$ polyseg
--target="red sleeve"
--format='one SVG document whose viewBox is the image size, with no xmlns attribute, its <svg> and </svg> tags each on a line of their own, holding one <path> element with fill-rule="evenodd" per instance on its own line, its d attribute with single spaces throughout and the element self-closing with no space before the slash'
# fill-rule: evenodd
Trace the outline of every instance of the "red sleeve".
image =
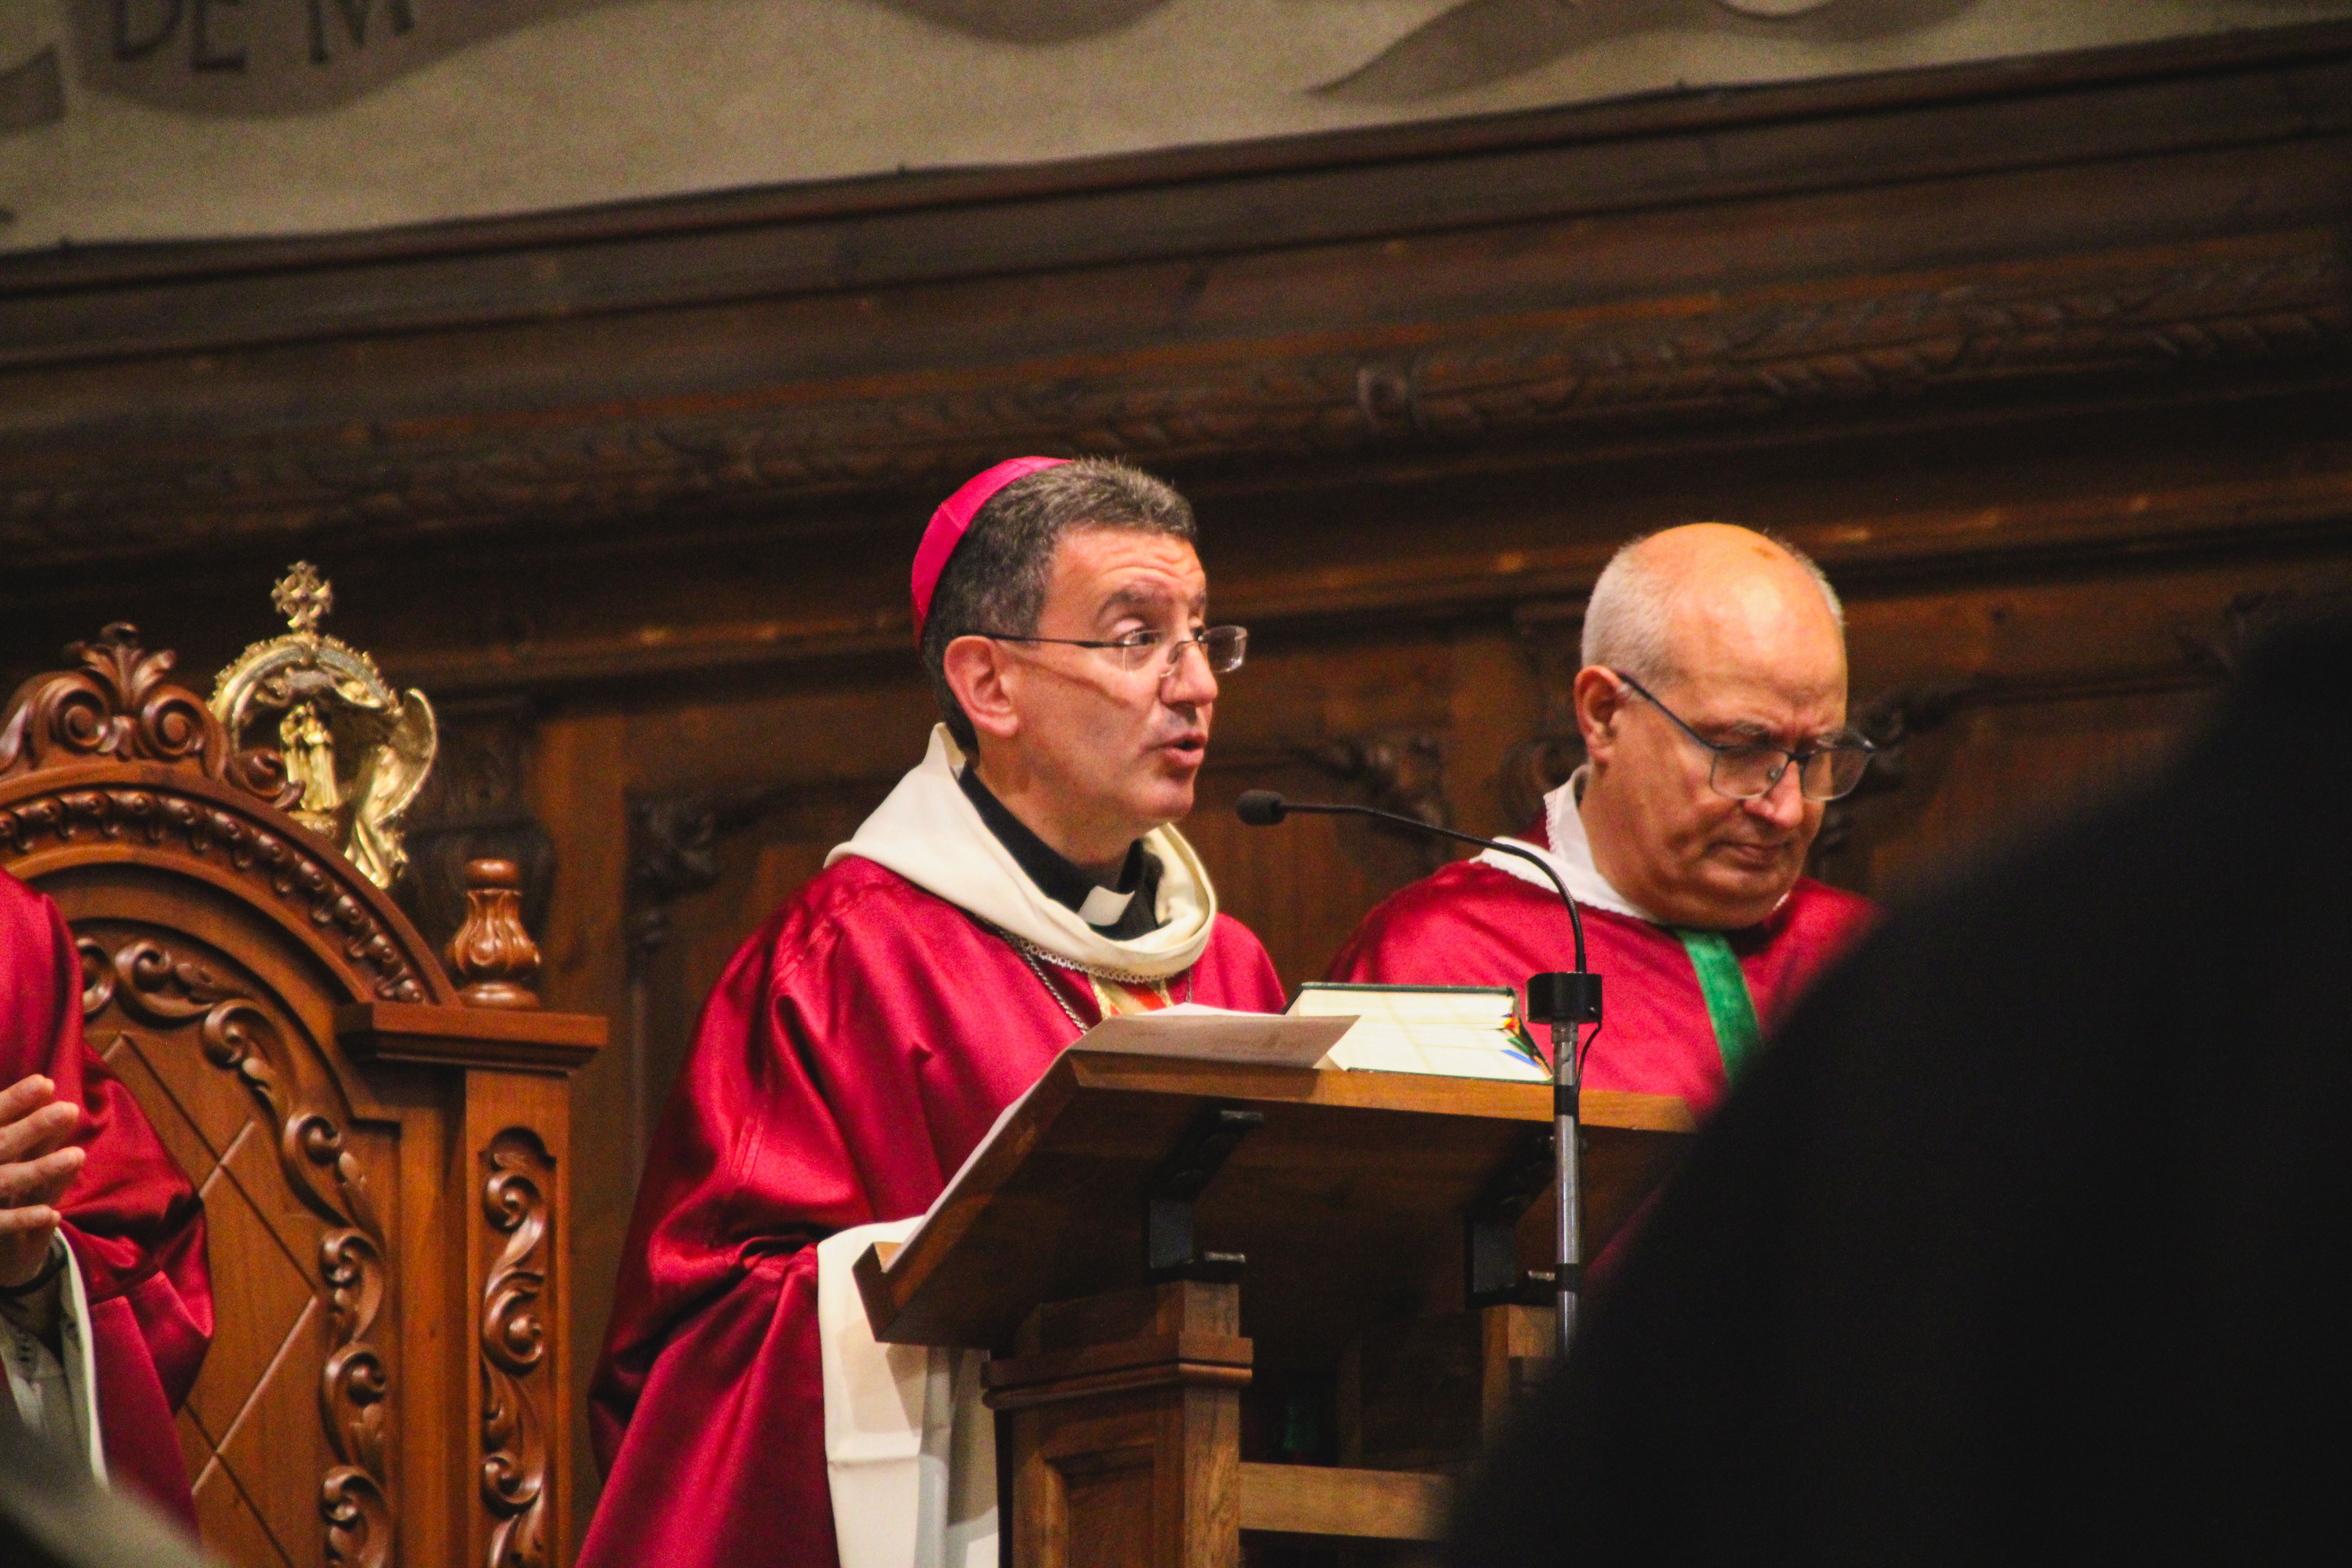
<svg viewBox="0 0 2352 1568">
<path fill-rule="evenodd" d="M 792 1252 L 765 1254 L 677 1329 L 630 1385 L 635 1413 L 623 1429 L 605 1405 L 612 1362 L 599 1372 L 594 1436 L 608 1471 L 604 1490 L 578 1560 L 579 1568 L 772 1564 L 786 1568 L 835 1568 L 837 1555 L 824 1445 L 823 1392 L 816 1301 L 816 1248 L 803 1245 Z"/>
<path fill-rule="evenodd" d="M 920 1212 L 944 1182 L 919 1069 L 932 1046 L 953 1037 L 937 953 L 890 908 L 859 912 L 860 896 L 818 890 L 792 904 L 738 952 L 708 1000 L 692 1052 L 666 1108 L 641 1184 L 603 1359 L 592 1385 L 592 1431 L 607 1484 L 580 1557 L 581 1568 L 737 1568 L 749 1561 L 791 1568 L 835 1568 L 815 1307 L 815 1241 L 839 1228 Z M 966 989 L 986 977 L 957 976 Z"/>
<path fill-rule="evenodd" d="M 11 1084 L 37 1072 L 54 1080 L 58 1098 L 80 1104 L 84 1118 L 75 1142 L 88 1152 L 82 1173 L 66 1195 L 64 1233 L 77 1258 L 89 1298 L 101 1427 L 110 1473 L 130 1479 L 193 1524 L 194 1509 L 172 1415 L 201 1368 L 214 1327 L 200 1200 L 126 1088 L 86 1045 L 82 1032 L 80 965 L 71 933 L 52 900 L 0 877 L 0 957 L 7 981 L 0 1012 L 0 1079 Z"/>
<path fill-rule="evenodd" d="M 834 1230 L 877 1217 L 813 1066 L 826 1048 L 824 1017 L 811 1019 L 793 971 L 831 968 L 808 948 L 835 946 L 838 930 L 814 931 L 790 921 L 761 931 L 736 954 L 705 1005 L 695 1045 L 659 1124 L 637 1197 L 604 1351 L 591 1389 L 592 1438 L 608 1476 L 580 1558 L 581 1568 L 664 1563 L 684 1568 L 758 1561 L 806 1568 L 833 1568 L 835 1559 L 825 1466 L 813 1242 Z"/>
</svg>

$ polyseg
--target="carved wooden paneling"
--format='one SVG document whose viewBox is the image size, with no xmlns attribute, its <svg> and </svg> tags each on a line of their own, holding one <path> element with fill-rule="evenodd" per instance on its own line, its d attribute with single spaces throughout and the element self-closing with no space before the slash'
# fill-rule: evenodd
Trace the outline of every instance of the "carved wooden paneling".
<svg viewBox="0 0 2352 1568">
<path fill-rule="evenodd" d="M 691 405 L 593 408 L 417 437 L 406 421 L 354 455 L 321 428 L 299 450 L 222 439 L 205 458 L 89 453 L 87 472 L 2 494 L 12 539 L 29 560 L 80 560 L 240 544 L 260 525 L 290 540 L 311 530 L 394 537 L 457 526 L 508 527 L 520 516 L 566 528 L 862 489 L 946 486 L 1013 447 L 1119 454 L 1163 466 L 1217 460 L 1318 458 L 1538 437 L 1622 436 L 1675 424 L 1777 418 L 1813 407 L 2136 374 L 2168 383 L 2200 371 L 2337 360 L 2347 341 L 2347 274 L 2332 231 L 2314 228 L 2257 242 L 2203 243 L 2048 263 L 2026 272 L 2007 265 L 1709 293 L 1628 313 L 1616 302 L 1437 327 L 1358 331 L 1336 344 L 1239 338 L 1173 362 L 1139 354 L 1103 363 L 1097 349 L 1013 360 L 947 381 L 929 370 L 843 384 L 793 384 L 711 413 Z M 134 513 L 169 527 L 147 537 L 110 524 Z"/>
<path fill-rule="evenodd" d="M 897 781 L 896 773 L 838 783 L 795 783 L 717 788 L 639 797 L 631 807 L 630 990 L 633 1038 L 632 1118 L 640 1151 L 688 1048 L 699 1006 L 736 947 L 779 903 L 821 869 L 828 851 L 845 839 Z"/>
<path fill-rule="evenodd" d="M 439 741 L 433 770 L 404 816 L 408 864 L 392 889 L 401 905 L 436 950 L 445 946 L 467 916 L 466 866 L 476 858 L 492 857 L 514 861 L 521 872 L 522 920 L 532 929 L 543 929 L 552 891 L 555 858 L 547 828 L 531 812 L 523 796 L 530 773 L 533 717 L 530 702 L 509 695 L 481 700 L 435 701 Z"/>
<path fill-rule="evenodd" d="M 243 1567 L 331 1563 L 379 1568 L 394 1560 L 385 1413 L 393 1379 L 381 1333 L 389 1289 L 387 1237 L 359 1151 L 352 1112 L 294 1007 L 226 954 L 182 932 L 121 921 L 84 920 L 79 927 L 87 1037 L 131 1089 L 205 1202 L 222 1335 L 180 1416 L 183 1441 L 206 1541 Z"/>
<path fill-rule="evenodd" d="M 551 1392 L 545 1371 L 548 1331 L 541 1302 L 549 1286 L 550 1204 L 553 1162 L 538 1134 L 527 1126 L 501 1130 L 484 1152 L 483 1215 L 500 1245 L 485 1286 L 480 1308 L 479 1338 L 483 1397 L 481 1496 L 495 1521 L 486 1568 L 545 1568 L 551 1560 L 548 1514 L 551 1433 L 545 1406 Z"/>
<path fill-rule="evenodd" d="M 515 919 L 520 877 L 510 862 L 476 867 L 487 907 L 461 946 L 469 980 L 503 1005 L 467 1007 L 401 912 L 345 858 L 280 810 L 287 775 L 274 752 L 236 752 L 218 718 L 169 674 L 175 660 L 120 625 L 68 651 L 76 667 L 27 680 L 0 723 L 0 862 L 56 900 L 79 937 L 88 1036 L 131 1088 L 206 1205 L 215 1332 L 178 1427 L 207 1547 L 237 1568 L 452 1562 L 464 1552 L 524 1568 L 556 1568 L 567 1549 L 568 1447 L 546 1440 L 570 1420 L 557 1261 L 565 1245 L 559 1163 L 569 1136 L 567 1074 L 602 1042 L 602 1019 L 543 1013 L 522 985 L 538 956 Z M 485 1185 L 470 1204 L 444 1196 L 467 1151 L 479 1151 Z"/>
</svg>

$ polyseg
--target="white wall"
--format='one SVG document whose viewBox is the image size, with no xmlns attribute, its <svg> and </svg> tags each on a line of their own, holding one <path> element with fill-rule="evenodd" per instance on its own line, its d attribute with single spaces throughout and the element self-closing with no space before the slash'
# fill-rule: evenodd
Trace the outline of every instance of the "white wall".
<svg viewBox="0 0 2352 1568">
<path fill-rule="evenodd" d="M 2007 56 L 2352 15 L 2352 0 L 0 0 L 0 247 L 354 229 L 928 166 L 1022 162 L 1582 101 L 1691 85 L 1785 79 Z M 117 59 L 117 20 L 152 49 Z M 365 43 L 352 40 L 351 16 L 366 18 Z"/>
</svg>

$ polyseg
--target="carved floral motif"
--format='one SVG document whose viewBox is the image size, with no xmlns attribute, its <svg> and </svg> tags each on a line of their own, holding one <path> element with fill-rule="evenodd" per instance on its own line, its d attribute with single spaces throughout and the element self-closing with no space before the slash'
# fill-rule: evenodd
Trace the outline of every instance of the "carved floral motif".
<svg viewBox="0 0 2352 1568">
<path fill-rule="evenodd" d="M 80 668 L 44 674 L 26 682 L 11 699 L 5 728 L 0 726 L 0 777 L 102 759 L 190 765 L 277 808 L 288 807 L 298 794 L 278 752 L 261 749 L 236 751 L 227 732 L 195 692 L 167 679 L 176 660 L 173 651 L 142 649 L 134 626 L 114 622 L 95 639 L 72 644 L 64 651 Z"/>
<path fill-rule="evenodd" d="M 286 810 L 299 794 L 278 752 L 239 749 L 199 694 L 169 679 L 173 653 L 141 647 L 135 627 L 118 622 L 66 653 L 79 668 L 37 676 L 18 689 L 0 726 L 0 779 L 27 780 L 34 790 L 42 773 L 100 763 L 147 764 L 228 790 L 226 800 L 201 787 L 173 788 L 169 782 L 65 789 L 18 797 L 0 812 L 0 858 L 19 858 L 48 842 L 137 837 L 147 847 L 179 853 L 266 888 L 274 899 L 294 906 L 341 949 L 360 984 L 382 1000 L 417 1002 L 431 998 L 344 866 L 331 864 L 243 808 Z"/>
<path fill-rule="evenodd" d="M 637 964 L 666 943 L 669 934 L 668 905 L 677 898 L 715 886 L 719 873 L 718 845 L 721 835 L 752 826 L 793 799 L 795 790 L 784 784 L 715 791 L 695 791 L 635 800 L 631 806 L 632 837 L 629 874 L 631 909 L 628 925 L 632 961 Z"/>
<path fill-rule="evenodd" d="M 320 1504 L 328 1562 L 357 1568 L 381 1568 L 391 1561 L 393 1528 L 386 1465 L 388 1371 L 373 1338 L 384 1303 L 387 1274 L 385 1235 L 359 1162 L 348 1148 L 339 1114 L 305 1085 L 276 1022 L 256 999 L 153 939 L 137 938 L 112 951 L 88 938 L 79 941 L 85 1016 L 93 1016 L 112 1001 L 149 1025 L 175 1029 L 194 1026 L 205 1059 L 243 1083 L 277 1132 L 278 1164 L 294 1196 L 329 1226 L 319 1253 L 319 1279 L 328 1304 L 331 1349 L 320 1372 L 320 1413 L 336 1461 L 320 1479 Z"/>
<path fill-rule="evenodd" d="M 110 840 L 135 835 L 152 847 L 176 850 L 267 888 L 274 898 L 299 908 L 313 926 L 334 941 L 376 996 L 387 1001 L 423 1002 L 430 999 L 391 934 L 335 871 L 293 841 L 205 800 L 182 795 L 166 789 L 93 788 L 34 797 L 0 809 L 0 854 L 11 858 L 31 853 L 45 840 L 69 842 L 83 835 Z"/>
<path fill-rule="evenodd" d="M 485 1284 L 479 1329 L 483 1401 L 481 1496 L 496 1523 L 488 1557 L 488 1568 L 546 1568 L 549 1454 L 543 1423 L 530 1393 L 545 1356 L 546 1325 L 541 1303 L 547 1286 L 545 1247 L 550 1222 L 546 1193 L 554 1163 L 536 1133 L 518 1126 L 498 1133 L 483 1154 L 488 1172 L 482 1195 L 484 1215 L 492 1229 L 507 1237 Z"/>
<path fill-rule="evenodd" d="M 1359 784 L 1369 793 L 1370 805 L 1439 827 L 1453 826 L 1452 808 L 1444 794 L 1443 747 L 1439 736 L 1429 731 L 1405 734 L 1339 737 L 1310 750 L 1308 756 L 1318 766 L 1337 778 Z M 1431 870 L 1449 858 L 1448 842 L 1427 835 L 1411 835 L 1414 847 Z M 1374 830 L 1403 835 L 1406 830 L 1375 823 Z"/>
</svg>

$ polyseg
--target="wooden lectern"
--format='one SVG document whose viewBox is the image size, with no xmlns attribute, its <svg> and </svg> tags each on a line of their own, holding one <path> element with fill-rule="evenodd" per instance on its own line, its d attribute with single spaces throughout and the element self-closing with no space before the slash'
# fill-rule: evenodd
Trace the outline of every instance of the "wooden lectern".
<svg viewBox="0 0 2352 1568">
<path fill-rule="evenodd" d="M 1319 1071 L 1075 1051 L 1058 1059 L 905 1247 L 869 1249 L 856 1274 L 878 1340 L 991 1351 L 985 1381 L 1009 1479 L 1009 1568 L 1236 1568 L 1243 1531 L 1365 1542 L 1429 1541 L 1439 1532 L 1453 1484 L 1531 1368 L 1551 1354 L 1553 1313 L 1548 1300 L 1551 1238 L 1549 1086 L 1370 1072 Z M 1602 1245 L 1670 1168 L 1693 1123 L 1677 1100 L 1589 1090 L 1584 1096 L 1586 1233 Z"/>
</svg>

